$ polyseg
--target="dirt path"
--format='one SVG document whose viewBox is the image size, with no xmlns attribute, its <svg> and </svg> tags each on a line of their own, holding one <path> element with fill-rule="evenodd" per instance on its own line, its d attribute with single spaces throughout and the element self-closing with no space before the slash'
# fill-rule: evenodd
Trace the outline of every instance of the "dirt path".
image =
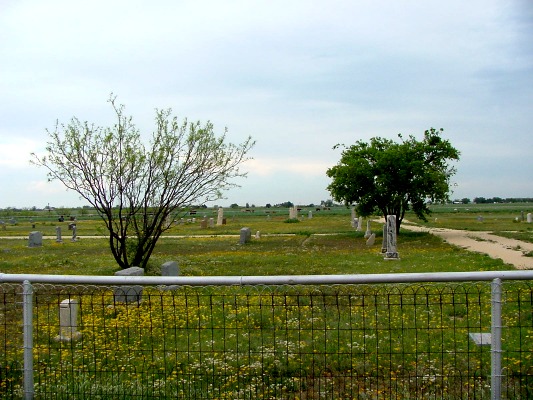
<svg viewBox="0 0 533 400">
<path fill-rule="evenodd" d="M 427 232 L 443 238 L 447 242 L 470 251 L 484 253 L 493 258 L 501 259 L 506 263 L 514 265 L 518 269 L 533 269 L 533 257 L 527 257 L 523 254 L 533 251 L 533 243 L 524 242 L 519 240 L 510 239 L 494 235 L 488 232 L 469 231 L 440 228 L 428 228 L 415 225 L 404 220 L 401 227 L 408 230 Z"/>
</svg>

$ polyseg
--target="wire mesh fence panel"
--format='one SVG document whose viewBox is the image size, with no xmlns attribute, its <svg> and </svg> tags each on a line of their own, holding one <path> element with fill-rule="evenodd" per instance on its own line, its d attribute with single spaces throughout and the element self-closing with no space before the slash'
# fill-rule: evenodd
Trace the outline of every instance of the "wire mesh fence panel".
<svg viewBox="0 0 533 400">
<path fill-rule="evenodd" d="M 2 284 L 0 287 L 0 333 L 2 348 L 0 351 L 0 398 L 5 399 L 19 399 L 22 393 L 23 375 L 23 341 L 22 332 L 22 307 L 21 303 L 22 287 L 20 284 Z"/>
<path fill-rule="evenodd" d="M 533 288 L 530 282 L 504 282 L 504 292 L 502 318 L 503 333 L 502 338 L 502 367 L 505 385 L 503 394 L 508 398 L 533 398 Z"/>
<path fill-rule="evenodd" d="M 94 398 L 153 399 L 176 398 L 199 399 L 227 398 L 236 399 L 341 399 L 345 398 L 394 399 L 412 398 L 455 399 L 490 398 L 491 346 L 475 343 L 470 334 L 491 332 L 491 283 L 479 283 L 459 283 L 266 286 L 152 286 L 34 285 L 34 349 L 35 397 L 45 399 L 85 399 Z M 524 282 L 506 282 L 504 301 L 504 397 L 510 399 L 531 398 L 533 297 L 530 285 Z M 19 398 L 21 382 L 20 286 L 2 284 L 2 319 L 1 389 L 6 398 Z"/>
</svg>

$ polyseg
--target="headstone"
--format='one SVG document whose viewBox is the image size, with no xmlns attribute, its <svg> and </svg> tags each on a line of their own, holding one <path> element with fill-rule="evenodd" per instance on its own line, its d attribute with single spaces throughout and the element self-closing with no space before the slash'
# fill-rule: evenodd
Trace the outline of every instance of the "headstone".
<svg viewBox="0 0 533 400">
<path fill-rule="evenodd" d="M 355 208 L 352 207 L 351 210 L 351 221 L 353 222 L 357 217 L 356 213 Z"/>
<path fill-rule="evenodd" d="M 219 208 L 218 210 L 217 221 L 217 226 L 223 225 L 224 217 L 223 218 L 224 212 L 223 208 Z"/>
<path fill-rule="evenodd" d="M 381 253 L 386 253 L 387 249 L 387 226 L 386 222 L 383 226 L 383 235 L 382 244 Z"/>
<path fill-rule="evenodd" d="M 366 231 L 364 237 L 366 239 L 367 239 L 372 235 L 371 228 L 371 221 L 369 220 L 367 220 L 367 224 Z"/>
<path fill-rule="evenodd" d="M 297 219 L 298 217 L 298 210 L 296 206 L 289 208 L 289 219 Z"/>
<path fill-rule="evenodd" d="M 131 303 L 135 302 L 140 303 L 142 299 L 142 295 L 143 287 L 139 285 L 135 285 L 131 286 L 126 285 L 124 286 L 119 286 L 114 289 L 114 303 Z M 144 270 L 139 267 L 132 267 L 115 272 L 115 276 L 144 276 Z"/>
<path fill-rule="evenodd" d="M 61 243 L 62 241 L 61 228 L 62 227 L 58 226 L 56 228 L 56 241 L 57 243 Z"/>
<path fill-rule="evenodd" d="M 358 226 L 358 218 L 353 218 L 351 222 L 351 227 L 357 230 Z"/>
<path fill-rule="evenodd" d="M 161 265 L 161 276 L 179 276 L 179 267 L 177 262 L 173 261 L 168 261 L 170 262 L 166 262 Z"/>
<path fill-rule="evenodd" d="M 202 219 L 201 224 L 201 229 L 207 229 L 208 223 L 207 218 L 203 218 L 205 219 Z"/>
<path fill-rule="evenodd" d="M 161 275 L 162 277 L 166 277 L 179 276 L 180 274 L 178 263 L 174 261 L 168 261 L 170 262 L 166 262 L 161 265 Z M 166 291 L 179 289 L 179 285 L 160 285 L 159 289 Z"/>
<path fill-rule="evenodd" d="M 248 227 L 242 227 L 240 231 L 240 237 L 239 244 L 245 244 L 251 241 L 251 229 Z"/>
<path fill-rule="evenodd" d="M 469 336 L 474 342 L 477 346 L 491 346 L 492 342 L 492 337 L 491 333 L 469 333 Z"/>
<path fill-rule="evenodd" d="M 399 255 L 397 251 L 396 242 L 396 215 L 388 215 L 387 218 L 386 228 L 387 238 L 387 250 L 384 259 L 387 260 L 399 260 Z"/>
<path fill-rule="evenodd" d="M 373 246 L 375 242 L 376 235 L 373 232 L 368 238 L 366 242 L 366 245 L 369 246 Z"/>
<path fill-rule="evenodd" d="M 255 235 L 255 236 L 256 239 L 260 239 L 261 235 L 260 236 L 260 231 L 257 231 Z"/>
<path fill-rule="evenodd" d="M 59 335 L 55 339 L 58 341 L 69 341 L 76 340 L 80 338 L 82 334 L 77 329 L 78 303 L 77 299 L 67 299 L 62 301 L 61 302 L 59 308 L 59 316 L 60 324 Z"/>
<path fill-rule="evenodd" d="M 76 242 L 77 240 L 77 227 L 75 223 L 72 227 L 72 236 L 71 240 L 72 242 Z"/>
<path fill-rule="evenodd" d="M 528 213 L 527 216 L 527 223 L 532 223 L 533 218 L 532 217 L 532 213 Z"/>
<path fill-rule="evenodd" d="M 313 214 L 312 211 L 309 211 L 308 214 L 308 219 L 312 219 L 313 218 Z"/>
<path fill-rule="evenodd" d="M 358 219 L 358 221 L 356 230 L 358 231 L 362 231 L 363 220 L 361 216 Z"/>
<path fill-rule="evenodd" d="M 210 228 L 214 228 L 215 226 L 214 218 L 209 218 L 208 223 L 208 227 Z"/>
<path fill-rule="evenodd" d="M 35 247 L 41 247 L 42 245 L 42 233 L 37 231 L 32 231 L 34 232 L 30 232 L 29 236 L 29 240 L 28 247 L 32 248 Z"/>
</svg>

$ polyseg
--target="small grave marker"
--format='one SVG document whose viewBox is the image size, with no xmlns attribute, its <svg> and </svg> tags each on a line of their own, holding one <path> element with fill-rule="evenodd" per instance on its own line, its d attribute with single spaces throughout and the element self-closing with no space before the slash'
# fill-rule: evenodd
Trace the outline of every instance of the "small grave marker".
<svg viewBox="0 0 533 400">
<path fill-rule="evenodd" d="M 114 303 L 132 303 L 134 302 L 139 303 L 142 301 L 142 295 L 143 287 L 139 285 L 135 285 L 131 286 L 119 286 L 114 289 Z M 139 267 L 132 267 L 115 272 L 115 276 L 144 276 L 144 270 Z"/>
<path fill-rule="evenodd" d="M 356 230 L 358 231 L 362 231 L 363 219 L 360 215 L 360 217 L 358 219 Z"/>
<path fill-rule="evenodd" d="M 492 342 L 492 340 L 491 333 L 469 333 L 470 338 L 471 338 L 476 345 L 481 346 L 491 346 Z"/>
<path fill-rule="evenodd" d="M 373 246 L 375 242 L 376 235 L 373 232 L 368 238 L 366 242 L 366 245 L 369 246 Z"/>
<path fill-rule="evenodd" d="M 367 239 L 372 235 L 371 226 L 371 221 L 369 220 L 368 219 L 367 224 L 366 231 L 364 237 L 366 239 Z"/>
<path fill-rule="evenodd" d="M 76 242 L 77 240 L 77 228 L 76 224 L 73 224 L 72 227 L 72 235 L 71 240 L 72 242 Z"/>
<path fill-rule="evenodd" d="M 34 231 L 29 233 L 29 240 L 28 247 L 32 248 L 35 247 L 41 247 L 42 245 L 42 233 L 38 231 Z"/>
<path fill-rule="evenodd" d="M 240 237 L 239 244 L 243 245 L 251 241 L 251 229 L 248 227 L 242 227 L 240 231 Z"/>
<path fill-rule="evenodd" d="M 66 299 L 60 302 L 59 311 L 60 326 L 59 335 L 54 339 L 57 341 L 69 341 L 76 340 L 80 338 L 82 334 L 77 329 L 78 301 L 75 299 Z"/>
<path fill-rule="evenodd" d="M 166 262 L 161 265 L 161 276 L 179 276 L 179 267 L 177 262 L 173 261 L 168 261 L 170 262 Z"/>
</svg>

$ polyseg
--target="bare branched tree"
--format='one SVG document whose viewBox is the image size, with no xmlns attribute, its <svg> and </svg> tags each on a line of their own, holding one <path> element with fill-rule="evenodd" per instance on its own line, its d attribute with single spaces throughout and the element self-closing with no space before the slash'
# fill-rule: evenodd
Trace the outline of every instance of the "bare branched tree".
<svg viewBox="0 0 533 400">
<path fill-rule="evenodd" d="M 179 122 L 170 109 L 156 111 L 156 128 L 147 147 L 142 141 L 140 133 L 129 116 L 124 115 L 124 106 L 116 104 L 116 98 L 112 94 L 109 100 L 116 115 L 116 124 L 110 128 L 97 127 L 74 118 L 66 125 L 57 123 L 53 131 L 47 131 L 49 138 L 46 149 L 47 154 L 40 157 L 33 152 L 31 162 L 48 170 L 49 180 L 59 180 L 69 189 L 76 191 L 96 209 L 104 221 L 109 233 L 109 243 L 113 256 L 121 268 L 136 266 L 145 268 L 161 234 L 170 228 L 172 217 L 190 205 L 221 199 L 224 191 L 237 186 L 232 179 L 247 176 L 238 169 L 247 159 L 247 154 L 254 144 L 251 137 L 237 145 L 226 142 L 227 129 L 221 136 L 216 137 L 211 123 L 191 123 L 186 120 Z"/>
</svg>

